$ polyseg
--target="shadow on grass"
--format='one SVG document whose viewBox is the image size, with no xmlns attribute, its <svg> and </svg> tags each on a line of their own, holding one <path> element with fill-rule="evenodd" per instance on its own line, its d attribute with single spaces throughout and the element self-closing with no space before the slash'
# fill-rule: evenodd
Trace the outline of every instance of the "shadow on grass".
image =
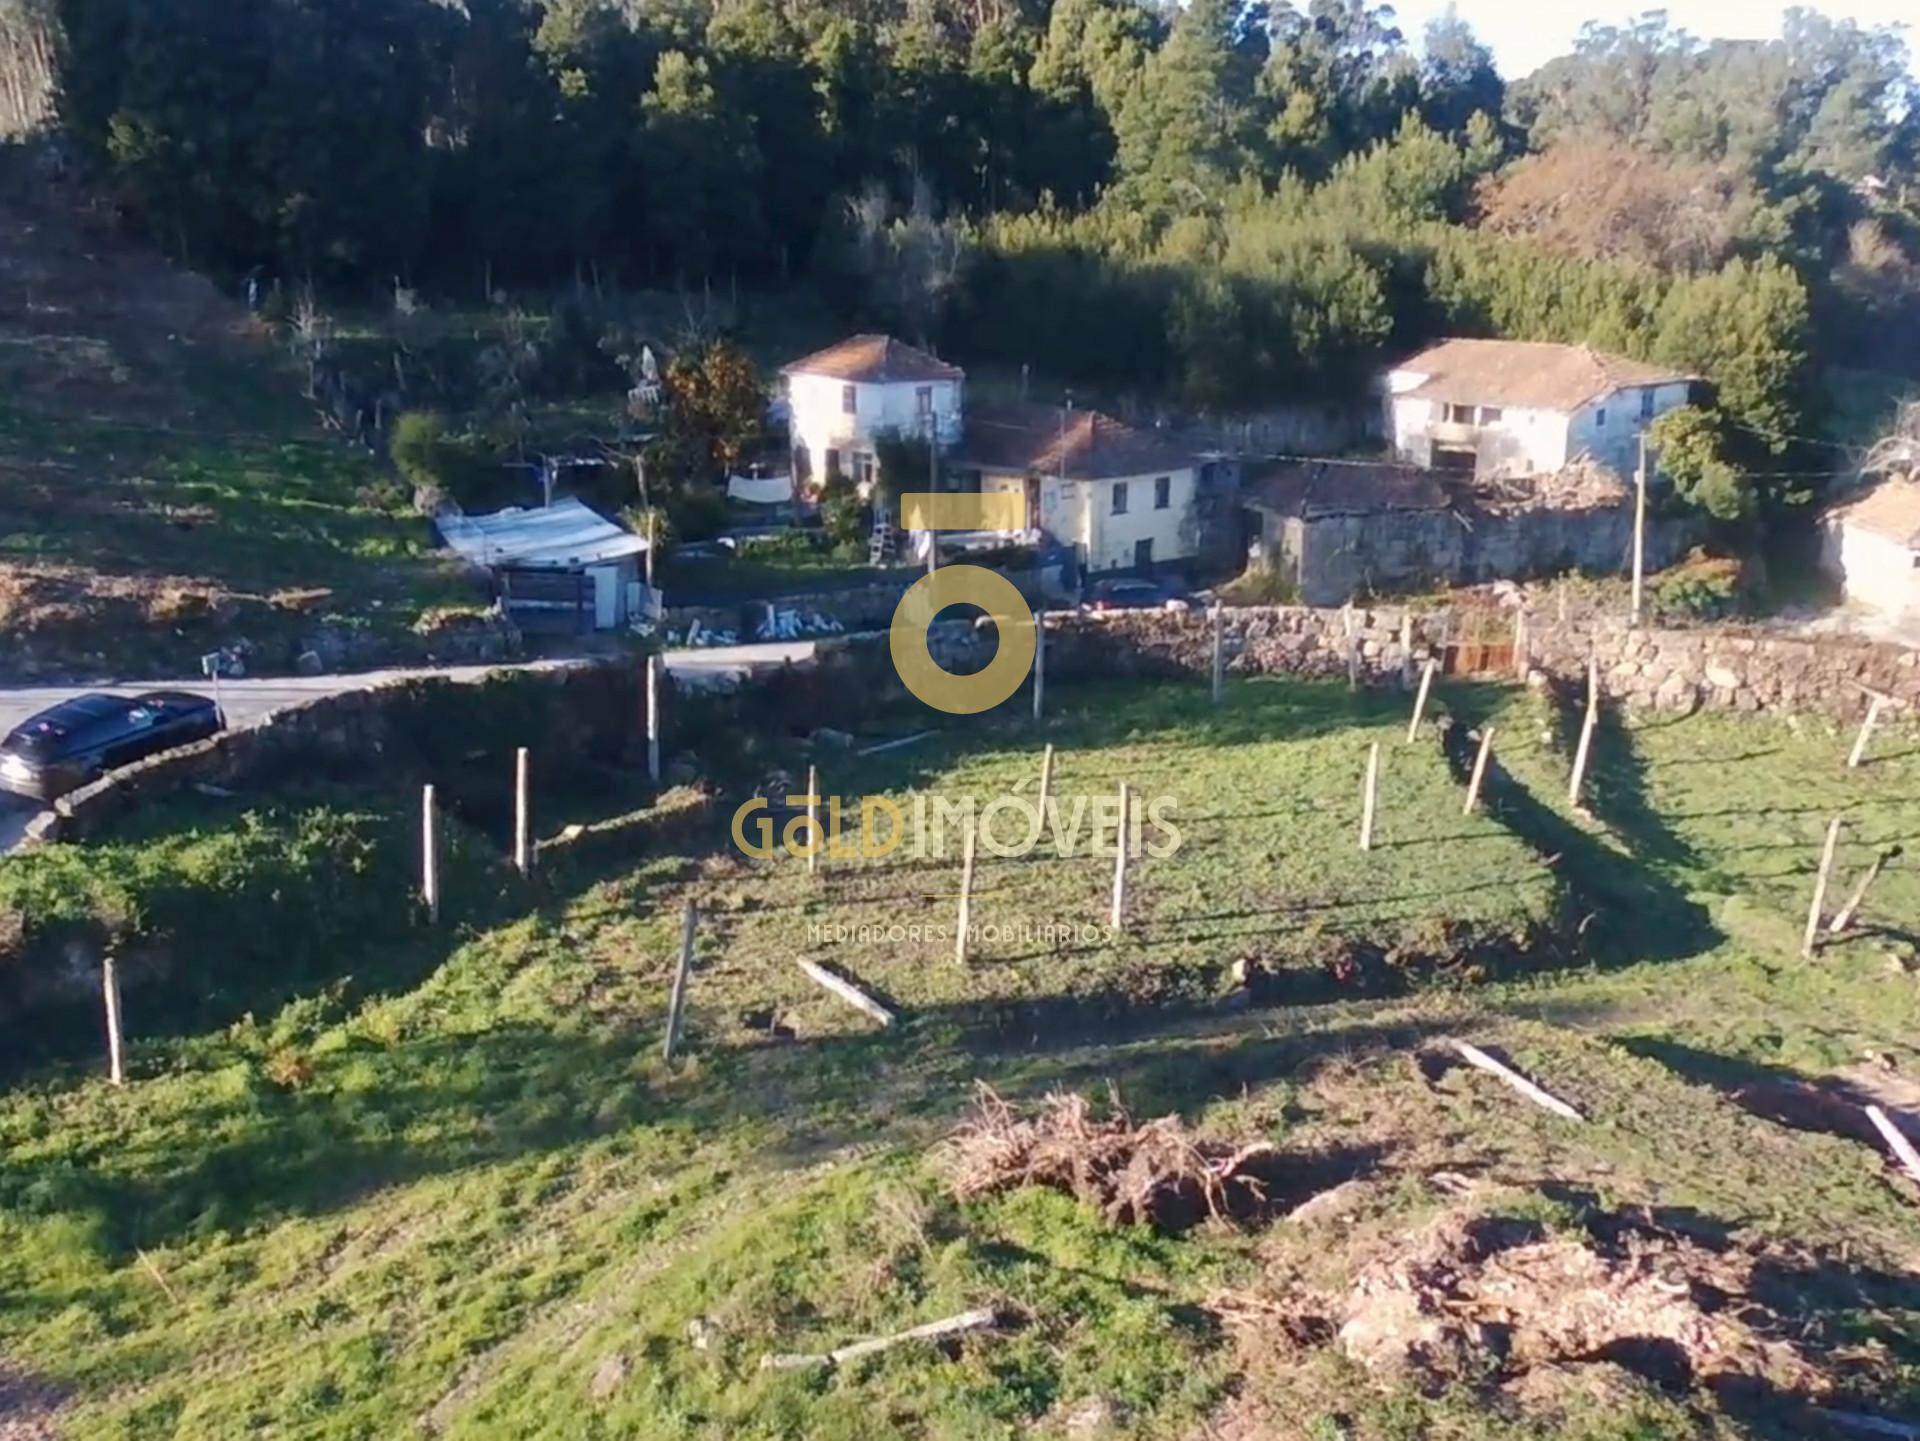
<svg viewBox="0 0 1920 1441">
<path fill-rule="evenodd" d="M 1622 855 L 1536 797 L 1500 764 L 1497 747 L 1482 786 L 1482 805 L 1554 869 L 1562 882 L 1560 923 L 1577 937 L 1583 955 L 1604 965 L 1644 960 L 1678 960 L 1701 954 L 1722 939 L 1707 910 L 1651 865 L 1636 856 Z M 1685 848 L 1658 820 L 1640 793 L 1636 761 L 1615 756 L 1612 792 L 1616 815 L 1624 814 L 1640 832 L 1628 835 L 1629 842 L 1675 857 Z M 1468 728 L 1475 715 L 1483 725 L 1492 708 L 1476 686 L 1448 698 L 1463 701 L 1442 724 L 1442 746 L 1451 771 L 1464 784 L 1470 775 L 1477 752 L 1477 736 Z"/>
<path fill-rule="evenodd" d="M 59 1157 L 10 1158 L 0 1170 L 0 1202 L 23 1221 L 59 1218 L 63 1236 L 117 1265 L 142 1248 L 331 1212 L 377 1190 L 560 1149 L 645 1126 L 710 1137 L 754 1137 L 752 1165 L 777 1173 L 806 1166 L 842 1144 L 922 1146 L 956 1120 L 975 1076 L 991 1073 L 1010 1095 L 1031 1096 L 1059 1087 L 1115 1088 L 1137 1115 L 1183 1111 L 1371 1049 L 1417 1043 L 1425 1028 L 1353 1024 L 1281 1038 L 1214 1036 L 1183 1058 L 1146 1016 L 1134 1027 L 1115 1026 L 1097 1004 L 1077 1015 L 1057 1006 L 1045 1030 L 1010 1032 L 962 1006 L 921 1014 L 893 1032 L 709 1053 L 697 1072 L 665 1076 L 651 1063 L 659 1042 L 656 1027 L 609 1035 L 519 1025 L 380 1048 L 361 1042 L 335 1063 L 319 1059 L 311 1076 L 276 1082 L 257 1058 L 223 1068 L 228 1079 L 128 1148 L 109 1135 L 77 1139 Z M 1303 1175 L 1338 1168 L 1341 1157 L 1321 1157 Z M 767 1125 L 779 1131 L 777 1144 L 763 1144 Z M 1348 1157 L 1350 1173 L 1375 1159 Z"/>
</svg>

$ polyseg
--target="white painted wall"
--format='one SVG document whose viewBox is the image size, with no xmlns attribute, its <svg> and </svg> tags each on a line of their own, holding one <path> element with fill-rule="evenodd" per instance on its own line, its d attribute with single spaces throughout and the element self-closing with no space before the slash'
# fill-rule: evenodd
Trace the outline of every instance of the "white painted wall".
<svg viewBox="0 0 1920 1441">
<path fill-rule="evenodd" d="M 791 438 L 799 471 L 798 453 L 804 448 L 809 479 L 816 486 L 824 475 L 827 450 L 839 451 L 841 472 L 852 476 L 855 468 L 852 458 L 856 453 L 871 456 L 875 438 L 891 431 L 903 436 L 922 435 L 918 391 L 930 388 L 936 427 L 942 446 L 957 442 L 961 434 L 962 382 L 955 381 L 867 383 L 849 383 L 830 377 L 795 373 L 787 376 Z M 844 390 L 851 384 L 856 408 L 850 415 L 844 408 Z"/>
<path fill-rule="evenodd" d="M 1631 475 L 1637 464 L 1638 438 L 1656 418 L 1687 403 L 1689 384 L 1680 382 L 1647 387 L 1626 387 L 1583 407 L 1572 416 L 1569 437 L 1569 458 L 1584 451 L 1624 475 Z M 1644 396 L 1650 392 L 1653 397 L 1651 417 L 1644 415 Z"/>
<path fill-rule="evenodd" d="M 1636 462 L 1638 437 L 1651 420 L 1686 403 L 1689 387 L 1684 381 L 1649 387 L 1626 387 L 1570 413 L 1549 410 L 1501 407 L 1498 419 L 1483 420 L 1484 406 L 1474 406 L 1473 438 L 1477 456 L 1476 473 L 1482 476 L 1518 476 L 1558 472 L 1583 451 L 1624 474 L 1630 474 Z M 1434 431 L 1448 427 L 1446 403 L 1422 397 L 1390 395 L 1387 401 L 1390 435 L 1396 457 L 1422 467 L 1433 465 Z M 1652 392 L 1652 417 L 1643 418 L 1643 394 Z"/>
<path fill-rule="evenodd" d="M 1059 542 L 1080 548 L 1090 572 L 1132 568 L 1137 541 L 1151 539 L 1154 564 L 1191 558 L 1197 551 L 1197 527 L 1189 522 L 1195 502 L 1197 471 L 1189 467 L 1111 480 L 1062 480 L 1049 477 L 1039 480 L 1040 516 L 1027 518 Z M 982 475 L 981 490 L 1025 492 L 1027 480 L 1019 475 Z M 1123 482 L 1127 486 L 1128 508 L 1126 515 L 1111 514 L 1113 487 Z M 1167 507 L 1155 508 L 1156 479 L 1164 475 L 1170 480 Z"/>
<path fill-rule="evenodd" d="M 1920 553 L 1876 532 L 1833 519 L 1826 526 L 1826 549 L 1829 563 L 1841 579 L 1846 598 L 1869 607 L 1892 619 L 1920 619 Z"/>
</svg>

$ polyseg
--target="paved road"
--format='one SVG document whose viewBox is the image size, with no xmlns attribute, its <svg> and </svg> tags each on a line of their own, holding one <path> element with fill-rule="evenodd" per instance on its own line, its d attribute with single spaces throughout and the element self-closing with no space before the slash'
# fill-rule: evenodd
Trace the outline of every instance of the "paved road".
<svg viewBox="0 0 1920 1441">
<path fill-rule="evenodd" d="M 339 675 L 222 680 L 219 692 L 230 727 L 252 725 L 282 707 L 318 697 L 363 689 L 388 681 L 417 676 L 436 676 L 472 680 L 502 667 L 479 665 L 418 669 L 397 669 Z M 667 671 L 696 680 L 703 676 L 744 673 L 759 667 L 809 659 L 814 653 L 813 641 L 794 641 L 667 652 Z M 174 680 L 107 685 L 0 688 L 0 735 L 30 716 L 75 695 L 92 691 L 131 696 L 153 689 L 171 688 L 210 693 L 208 682 Z M 12 850 L 37 808 L 31 802 L 0 794 L 0 855 Z M 550 669 L 583 663 L 574 659 L 530 662 L 525 669 Z"/>
</svg>

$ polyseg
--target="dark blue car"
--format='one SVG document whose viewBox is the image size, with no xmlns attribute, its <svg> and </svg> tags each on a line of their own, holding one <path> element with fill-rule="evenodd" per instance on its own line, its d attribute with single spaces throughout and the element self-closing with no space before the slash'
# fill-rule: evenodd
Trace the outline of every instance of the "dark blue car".
<svg viewBox="0 0 1920 1441">
<path fill-rule="evenodd" d="M 189 692 L 157 691 L 130 698 L 100 693 L 85 694 L 53 706 L 15 727 L 0 744 L 0 789 L 44 802 L 95 779 L 106 771 L 168 749 L 210 736 L 224 728 L 224 720 L 213 700 Z"/>
</svg>

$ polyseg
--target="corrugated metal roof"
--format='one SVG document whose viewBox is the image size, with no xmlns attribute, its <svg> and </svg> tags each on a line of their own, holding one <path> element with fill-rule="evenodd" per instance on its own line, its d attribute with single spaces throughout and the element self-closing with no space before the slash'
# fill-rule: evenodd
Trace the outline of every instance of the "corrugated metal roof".
<svg viewBox="0 0 1920 1441">
<path fill-rule="evenodd" d="M 546 508 L 513 508 L 481 516 L 436 516 L 435 526 L 451 548 L 478 565 L 568 568 L 607 562 L 646 552 L 647 541 L 602 516 L 576 498 L 567 497 Z"/>
<path fill-rule="evenodd" d="M 1584 345 L 1483 339 L 1449 339 L 1397 364 L 1393 372 L 1425 377 L 1399 394 L 1463 404 L 1483 404 L 1568 412 L 1621 388 L 1685 382 L 1699 378 L 1688 373 L 1594 350 Z"/>
</svg>

